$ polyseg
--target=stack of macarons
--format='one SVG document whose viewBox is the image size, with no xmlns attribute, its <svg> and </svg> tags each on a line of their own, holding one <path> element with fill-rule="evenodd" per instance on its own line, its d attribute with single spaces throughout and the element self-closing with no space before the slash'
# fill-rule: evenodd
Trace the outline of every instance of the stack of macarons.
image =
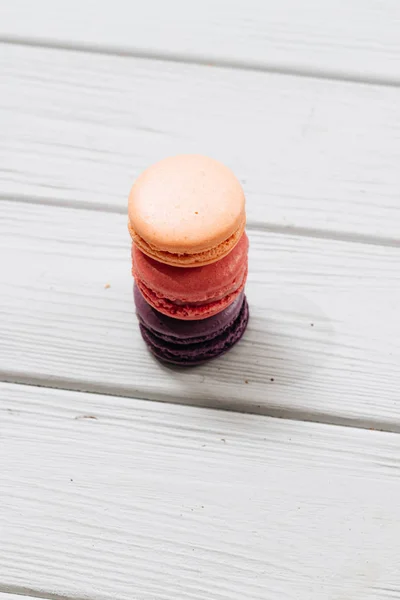
<svg viewBox="0 0 400 600">
<path fill-rule="evenodd" d="M 240 184 L 231 171 L 218 161 L 199 155 L 181 155 L 162 160 L 144 171 L 135 182 L 130 193 L 128 211 L 130 232 L 132 239 L 132 273 L 135 279 L 134 297 L 141 334 L 153 354 L 162 361 L 180 365 L 196 365 L 222 354 L 231 348 L 242 336 L 247 326 L 249 311 L 244 292 L 248 266 L 248 239 L 245 232 L 245 198 Z"/>
</svg>

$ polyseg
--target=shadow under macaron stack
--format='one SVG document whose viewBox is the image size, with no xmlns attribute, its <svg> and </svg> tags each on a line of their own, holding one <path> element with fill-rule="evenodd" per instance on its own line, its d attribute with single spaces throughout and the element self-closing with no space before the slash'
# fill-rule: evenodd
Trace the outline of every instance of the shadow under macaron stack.
<svg viewBox="0 0 400 600">
<path fill-rule="evenodd" d="M 181 155 L 162 160 L 144 171 L 135 182 L 130 193 L 128 209 L 129 229 L 132 239 L 132 273 L 135 279 L 134 297 L 141 334 L 153 354 L 162 361 L 183 366 L 196 365 L 221 355 L 234 346 L 244 334 L 249 318 L 249 310 L 244 291 L 248 268 L 248 239 L 245 232 L 245 198 L 241 185 L 230 170 L 218 161 L 199 155 Z"/>
</svg>

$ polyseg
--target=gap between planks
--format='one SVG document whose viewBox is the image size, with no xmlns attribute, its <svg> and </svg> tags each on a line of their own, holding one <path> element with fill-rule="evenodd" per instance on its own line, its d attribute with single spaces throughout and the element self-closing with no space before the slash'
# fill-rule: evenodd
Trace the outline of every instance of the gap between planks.
<svg viewBox="0 0 400 600">
<path fill-rule="evenodd" d="M 324 413 L 295 411 L 285 411 L 281 408 L 277 409 L 259 405 L 256 409 L 253 404 L 247 409 L 243 405 L 234 407 L 224 406 L 216 407 L 214 403 L 208 404 L 204 402 L 184 405 L 181 399 L 174 401 L 172 397 L 167 400 L 163 397 L 151 397 L 144 395 L 140 396 L 140 391 L 134 395 L 126 392 L 116 393 L 115 386 L 99 385 L 93 386 L 80 384 L 72 380 L 62 379 L 62 380 L 43 378 L 32 375 L 22 375 L 18 373 L 5 373 L 0 370 L 0 383 L 20 386 L 21 388 L 51 390 L 58 392 L 75 392 L 83 395 L 106 396 L 110 398 L 131 399 L 142 401 L 147 401 L 157 404 L 165 404 L 173 406 L 189 406 L 200 409 L 220 411 L 232 413 L 256 415 L 263 417 L 302 423 L 312 423 L 339 427 L 399 434 L 400 430 L 400 424 L 389 424 L 385 420 L 379 421 L 375 419 L 371 421 L 359 419 L 352 420 L 341 417 L 329 416 Z"/>
<path fill-rule="evenodd" d="M 142 50 L 138 48 L 127 49 L 122 47 L 104 45 L 100 47 L 86 43 L 77 43 L 71 44 L 53 39 L 33 38 L 13 36 L 9 36 L 2 34 L 0 38 L 0 43 L 19 46 L 67 51 L 109 56 L 133 58 L 145 60 L 187 65 L 210 66 L 231 70 L 255 72 L 312 79 L 388 87 L 400 87 L 400 79 L 393 75 L 389 77 L 381 76 L 377 74 L 361 75 L 355 71 L 348 73 L 342 70 L 333 69 L 328 72 L 316 67 L 312 68 L 292 67 L 282 64 L 275 64 L 259 61 L 217 58 L 212 55 L 193 56 L 170 52 L 166 49 L 161 52 Z"/>
<path fill-rule="evenodd" d="M 10 585 L 2 586 L 0 581 L 0 600 L 23 600 L 27 599 L 32 600 L 89 600 L 86 598 L 80 598 L 77 596 L 67 596 L 48 593 L 28 588 Z"/>
<path fill-rule="evenodd" d="M 333 240 L 359 244 L 364 244 L 388 247 L 400 247 L 400 236 L 397 238 L 370 235 L 355 232 L 351 232 L 315 229 L 311 228 L 292 226 L 290 225 L 286 226 L 277 224 L 257 222 L 247 220 L 246 225 L 247 230 L 263 231 L 278 234 L 319 239 Z M 111 205 L 104 203 L 77 201 L 70 199 L 39 197 L 41 196 L 26 196 L 15 194 L 0 194 L 0 201 L 11 201 L 23 204 L 32 204 L 91 211 L 127 215 L 127 208 L 117 205 Z"/>
<path fill-rule="evenodd" d="M 50 0 L 38 0 L 33 4 L 27 0 L 14 0 L 0 6 L 0 37 L 8 41 L 38 44 L 132 56 L 137 55 L 159 59 L 226 66 L 242 69 L 276 70 L 317 76 L 388 83 L 399 82 L 398 68 L 400 49 L 398 30 L 400 12 L 397 0 L 379 2 L 360 0 L 339 3 L 334 0 L 305 0 L 300 4 L 295 0 L 282 0 L 278 3 L 255 0 L 244 2 L 227 2 L 223 0 L 204 0 L 200 3 L 188 3 L 184 0 L 149 0 L 145 3 L 118 0 L 103 3 L 102 11 L 96 11 L 92 0 L 72 0 L 62 8 Z"/>
</svg>

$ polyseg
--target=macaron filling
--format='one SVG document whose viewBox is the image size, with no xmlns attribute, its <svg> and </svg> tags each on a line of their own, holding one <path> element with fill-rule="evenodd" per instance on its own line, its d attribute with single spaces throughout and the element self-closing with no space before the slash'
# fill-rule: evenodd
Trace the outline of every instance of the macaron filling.
<svg viewBox="0 0 400 600">
<path fill-rule="evenodd" d="M 134 283 L 133 290 L 134 300 L 137 317 L 141 323 L 156 335 L 166 341 L 179 344 L 186 344 L 208 340 L 218 335 L 233 323 L 239 314 L 243 303 L 244 293 L 240 293 L 236 299 L 226 308 L 217 314 L 206 319 L 192 321 L 175 319 L 163 314 L 155 309 L 145 300 L 136 283 Z"/>
<path fill-rule="evenodd" d="M 182 323 L 158 313 L 154 308 L 150 307 L 143 311 L 143 304 L 145 298 L 137 299 L 137 293 L 135 290 L 135 299 L 137 316 L 141 324 L 152 334 L 165 342 L 176 345 L 184 346 L 206 342 L 217 337 L 230 328 L 236 320 L 243 308 L 244 294 L 240 294 L 232 305 L 232 308 L 225 309 L 219 316 L 200 321 L 195 325 L 190 324 L 192 335 L 187 335 L 188 331 L 182 328 Z M 218 323 L 216 327 L 213 321 L 213 319 Z"/>
<path fill-rule="evenodd" d="M 135 232 L 130 222 L 128 223 L 128 227 L 132 240 L 141 251 L 153 259 L 166 264 L 183 267 L 191 267 L 207 265 L 217 261 L 223 258 L 229 254 L 239 241 L 244 231 L 245 225 L 245 220 L 237 229 L 225 240 L 216 246 L 200 252 L 188 253 L 180 253 L 157 249 L 156 247 L 149 243 L 142 237 Z"/>
<path fill-rule="evenodd" d="M 232 290 L 220 298 L 209 301 L 193 303 L 177 303 L 159 295 L 148 287 L 141 280 L 136 280 L 137 285 L 146 301 L 154 308 L 160 312 L 170 317 L 178 319 L 190 320 L 203 319 L 211 316 L 219 312 L 231 304 L 244 288 L 247 276 L 247 267 L 245 273 L 243 280 Z"/>
</svg>

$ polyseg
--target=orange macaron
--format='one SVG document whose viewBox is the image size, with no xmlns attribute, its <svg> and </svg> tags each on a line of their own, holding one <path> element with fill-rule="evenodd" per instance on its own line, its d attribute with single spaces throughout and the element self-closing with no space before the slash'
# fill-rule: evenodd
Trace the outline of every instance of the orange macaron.
<svg viewBox="0 0 400 600">
<path fill-rule="evenodd" d="M 239 182 L 230 169 L 216 160 L 200 155 L 180 155 L 162 160 L 145 170 L 138 178 L 131 189 L 128 206 L 129 230 L 134 243 L 146 255 L 165 264 L 181 267 L 196 267 L 214 263 L 229 254 L 239 241 L 245 229 L 245 199 L 243 190 Z"/>
</svg>

